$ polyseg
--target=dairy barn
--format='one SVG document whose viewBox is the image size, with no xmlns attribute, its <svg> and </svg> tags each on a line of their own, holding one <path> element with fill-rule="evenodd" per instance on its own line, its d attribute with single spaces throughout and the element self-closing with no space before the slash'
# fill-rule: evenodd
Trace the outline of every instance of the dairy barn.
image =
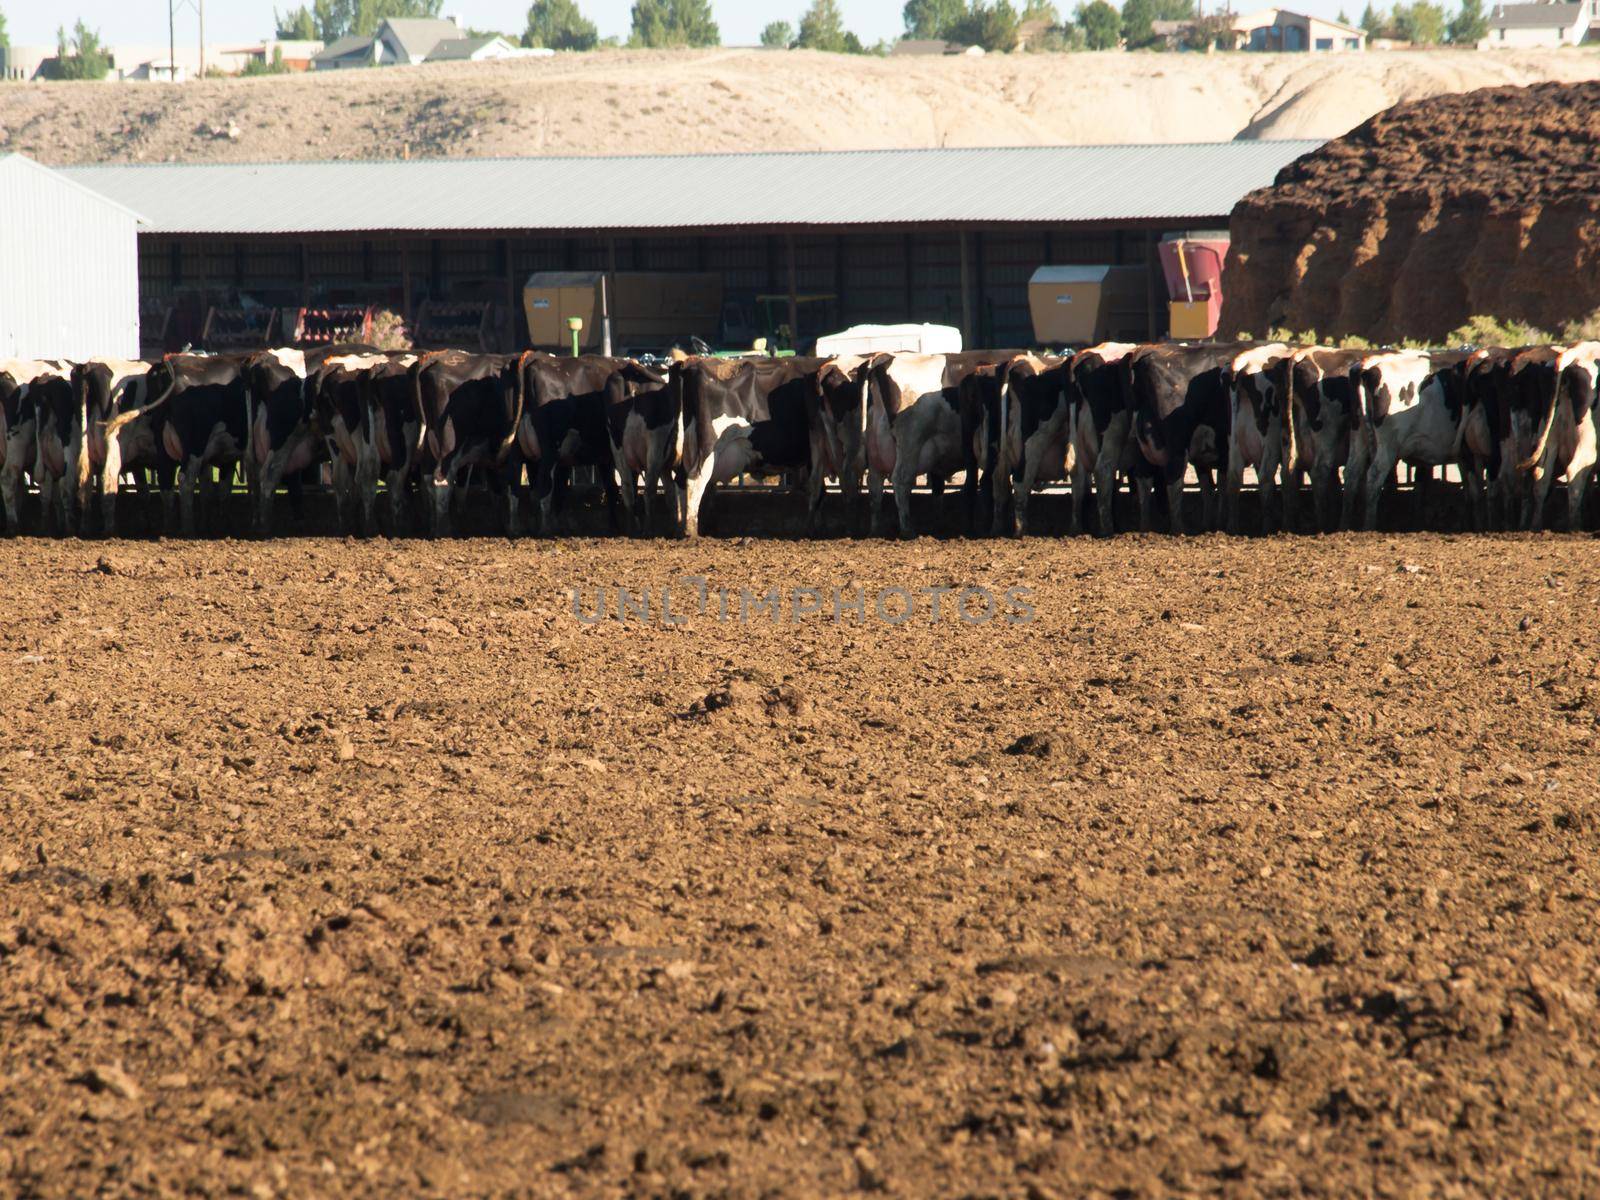
<svg viewBox="0 0 1600 1200">
<path fill-rule="evenodd" d="M 142 216 L 114 200 L 16 154 L 0 157 L 0 359 L 86 358 L 97 355 L 136 357 L 140 350 L 137 230 Z"/>
<path fill-rule="evenodd" d="M 370 313 L 387 309 L 402 314 L 419 344 L 503 350 L 530 345 L 525 286 L 536 275 L 570 281 L 606 278 L 620 325 L 628 316 L 630 278 L 691 275 L 706 281 L 693 314 L 642 322 L 643 333 L 618 328 L 617 352 L 644 352 L 693 337 L 724 346 L 749 346 L 758 336 L 804 346 L 823 333 L 864 323 L 932 322 L 958 327 L 967 345 L 1022 345 L 1073 340 L 1036 329 L 1028 284 L 1042 268 L 1074 268 L 1040 280 L 1089 283 L 1089 287 L 1049 289 L 1045 303 L 1099 306 L 1073 319 L 1091 337 L 1159 338 L 1169 330 L 1169 300 L 1186 301 L 1178 269 L 1161 270 L 1162 239 L 1224 228 L 1234 203 L 1318 142 L 1239 141 L 1209 144 L 618 157 L 75 167 L 59 173 L 139 215 L 139 286 L 145 356 L 192 345 L 224 350 L 370 334 Z M 581 344 L 598 350 L 596 322 L 590 322 Z M 655 285 L 653 296 L 685 293 Z"/>
</svg>

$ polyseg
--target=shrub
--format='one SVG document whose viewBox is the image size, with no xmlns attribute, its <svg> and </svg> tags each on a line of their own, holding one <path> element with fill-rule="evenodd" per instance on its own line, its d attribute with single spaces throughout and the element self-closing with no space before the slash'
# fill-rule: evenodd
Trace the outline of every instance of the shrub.
<svg viewBox="0 0 1600 1200">
<path fill-rule="evenodd" d="M 1549 333 L 1515 319 L 1504 320 L 1488 315 L 1474 315 L 1465 323 L 1448 334 L 1443 340 L 1448 345 L 1496 346 L 1514 346 L 1546 343 L 1554 340 Z"/>
<path fill-rule="evenodd" d="M 378 309 L 373 312 L 369 343 L 384 351 L 401 351 L 413 349 L 410 333 L 401 314 L 388 309 Z"/>
</svg>

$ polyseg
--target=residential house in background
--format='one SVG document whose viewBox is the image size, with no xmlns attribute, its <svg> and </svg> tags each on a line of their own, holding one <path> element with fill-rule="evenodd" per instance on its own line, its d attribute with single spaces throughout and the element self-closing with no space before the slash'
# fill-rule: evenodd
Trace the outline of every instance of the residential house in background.
<svg viewBox="0 0 1600 1200">
<path fill-rule="evenodd" d="M 985 52 L 982 46 L 969 46 L 956 42 L 951 42 L 940 39 L 907 39 L 896 41 L 890 52 L 892 56 L 904 57 L 955 56 L 965 55 L 982 56 Z"/>
<path fill-rule="evenodd" d="M 1477 44 L 1480 49 L 1572 46 L 1600 40 L 1600 0 L 1581 0 L 1575 3 L 1525 3 L 1496 5 L 1487 15 L 1488 35 Z"/>
<path fill-rule="evenodd" d="M 338 39 L 313 58 L 313 69 L 321 70 L 390 65 L 420 65 L 441 43 L 464 39 L 467 35 L 455 19 L 392 18 L 384 20 L 371 37 L 351 36 Z"/>
<path fill-rule="evenodd" d="M 448 39 L 438 43 L 426 58 L 426 62 L 463 61 L 479 62 L 523 56 L 520 49 L 499 34 L 486 36 Z"/>
<path fill-rule="evenodd" d="M 1239 36 L 1241 49 L 1262 52 L 1311 52 L 1362 51 L 1367 48 L 1367 35 L 1363 30 L 1339 22 L 1277 8 L 1268 8 L 1236 17 L 1233 25 Z"/>
</svg>

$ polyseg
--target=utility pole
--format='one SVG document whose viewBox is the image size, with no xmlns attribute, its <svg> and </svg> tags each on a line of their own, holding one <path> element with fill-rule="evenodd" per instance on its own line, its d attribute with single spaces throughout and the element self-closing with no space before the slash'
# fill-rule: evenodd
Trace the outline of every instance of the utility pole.
<svg viewBox="0 0 1600 1200">
<path fill-rule="evenodd" d="M 205 29 L 204 0 L 198 0 L 199 51 L 199 78 L 204 79 L 205 75 Z"/>
<path fill-rule="evenodd" d="M 176 0 L 169 0 L 169 82 L 176 82 L 175 47 L 175 8 Z"/>
</svg>

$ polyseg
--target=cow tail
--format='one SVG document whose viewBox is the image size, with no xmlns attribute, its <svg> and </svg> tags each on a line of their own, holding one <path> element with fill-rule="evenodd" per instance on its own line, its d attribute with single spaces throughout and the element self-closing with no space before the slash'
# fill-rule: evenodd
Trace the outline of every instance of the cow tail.
<svg viewBox="0 0 1600 1200">
<path fill-rule="evenodd" d="M 1557 411 L 1561 403 L 1563 371 L 1557 370 L 1554 391 L 1541 431 L 1536 447 L 1528 458 L 1517 463 L 1517 468 L 1520 472 L 1534 467 L 1542 461 L 1552 431 Z M 1542 471 L 1537 471 L 1535 476 L 1542 475 Z"/>
<path fill-rule="evenodd" d="M 500 445 L 497 456 L 497 461 L 504 461 L 516 443 L 518 430 L 524 409 L 525 393 L 526 363 L 533 352 L 524 350 L 519 356 L 517 361 L 514 397 L 510 421 L 506 433 Z"/>
<path fill-rule="evenodd" d="M 996 459 L 993 469 L 998 473 L 1009 473 L 1011 465 L 1008 458 L 1008 440 L 1010 428 L 1010 407 L 1011 385 L 1008 363 L 1002 370 L 999 411 L 999 425 L 996 442 Z"/>
<path fill-rule="evenodd" d="M 177 378 L 175 370 L 168 387 L 156 400 L 125 413 L 113 417 L 107 424 L 106 436 L 108 440 L 116 435 L 121 429 L 135 420 L 160 407 L 174 394 Z"/>
<path fill-rule="evenodd" d="M 1282 415 L 1283 445 L 1279 457 L 1286 473 L 1296 460 L 1296 437 L 1294 385 L 1294 355 L 1292 351 L 1283 358 L 1279 365 L 1282 375 L 1279 393 Z"/>
<path fill-rule="evenodd" d="M 423 374 L 435 356 L 424 352 L 412 365 L 409 372 L 412 386 L 412 397 L 414 409 L 418 418 L 418 430 L 413 448 L 413 457 L 420 458 L 426 439 L 428 424 L 428 414 L 423 402 L 422 383 Z"/>
</svg>

